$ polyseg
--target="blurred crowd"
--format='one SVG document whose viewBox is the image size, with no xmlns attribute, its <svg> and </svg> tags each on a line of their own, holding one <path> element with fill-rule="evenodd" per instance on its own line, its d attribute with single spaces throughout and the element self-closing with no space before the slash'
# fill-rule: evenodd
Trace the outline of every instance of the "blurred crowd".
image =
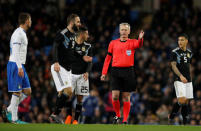
<svg viewBox="0 0 201 131">
<path fill-rule="evenodd" d="M 54 83 L 50 71 L 50 67 L 52 63 L 52 49 L 53 41 L 58 29 L 62 29 L 66 27 L 66 17 L 71 13 L 77 13 L 81 18 L 82 22 L 88 26 L 90 35 L 90 42 L 93 46 L 93 67 L 89 77 L 90 81 L 90 96 L 85 97 L 83 101 L 83 112 L 79 123 L 111 123 L 114 115 L 111 100 L 110 74 L 109 73 L 106 82 L 101 82 L 100 77 L 104 60 L 107 53 L 107 48 L 110 40 L 118 38 L 118 27 L 120 22 L 127 22 L 131 24 L 132 31 L 131 38 L 137 38 L 140 29 L 144 29 L 145 33 L 144 44 L 143 48 L 136 50 L 135 59 L 135 66 L 137 78 L 137 91 L 131 95 L 131 110 L 129 120 L 129 124 L 167 124 L 168 120 L 167 118 L 173 104 L 176 100 L 173 83 L 173 74 L 169 64 L 171 50 L 177 47 L 177 38 L 178 34 L 184 32 L 189 35 L 189 48 L 193 51 L 192 68 L 192 74 L 194 90 L 194 99 L 190 101 L 190 125 L 201 125 L 201 63 L 200 59 L 201 49 L 201 27 L 198 25 L 201 20 L 201 10 L 193 7 L 193 2 L 178 2 L 161 0 L 161 9 L 150 13 L 146 13 L 132 10 L 131 5 L 121 0 L 93 0 L 89 1 L 81 0 L 65 0 L 65 4 L 62 9 L 56 0 L 44 0 L 39 2 L 22 0 L 2 0 L 0 3 L 0 91 L 0 107 L 9 105 L 10 98 L 11 94 L 7 92 L 7 81 L 6 68 L 9 56 L 9 43 L 11 34 L 17 26 L 17 18 L 20 11 L 29 12 L 32 17 L 32 28 L 27 32 L 29 44 L 28 46 L 27 61 L 25 67 L 29 76 L 32 89 L 32 96 L 24 100 L 19 107 L 19 115 L 22 120 L 33 123 L 49 123 L 48 118 L 52 112 L 55 104 L 57 95 Z M 181 124 L 182 117 L 179 113 L 175 120 L 175 125 Z M 64 108 L 61 113 L 61 117 L 66 118 L 66 111 Z M 73 97 L 73 104 L 75 107 L 76 101 Z M 3 122 L 1 115 L 0 122 Z"/>
</svg>

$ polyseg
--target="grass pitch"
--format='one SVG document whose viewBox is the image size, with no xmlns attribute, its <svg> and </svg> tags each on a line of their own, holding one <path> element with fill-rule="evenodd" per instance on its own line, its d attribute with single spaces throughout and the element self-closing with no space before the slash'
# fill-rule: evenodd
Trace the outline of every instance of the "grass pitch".
<svg viewBox="0 0 201 131">
<path fill-rule="evenodd" d="M 0 131 L 201 131 L 201 126 L 181 126 L 163 125 L 115 125 L 107 124 L 109 125 L 103 124 L 89 124 L 71 125 L 53 124 L 2 124 L 4 123 L 0 124 Z"/>
</svg>

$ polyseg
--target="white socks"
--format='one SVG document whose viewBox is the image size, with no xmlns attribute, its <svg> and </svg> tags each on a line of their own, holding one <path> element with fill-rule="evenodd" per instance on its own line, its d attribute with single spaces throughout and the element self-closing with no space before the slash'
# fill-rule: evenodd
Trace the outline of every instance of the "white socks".
<svg viewBox="0 0 201 131">
<path fill-rule="evenodd" d="M 16 95 L 12 95 L 11 101 L 10 104 L 7 109 L 9 113 L 10 111 L 12 115 L 12 121 L 14 121 L 18 120 L 18 107 L 19 103 L 20 103 L 28 96 L 23 93 L 20 95 L 20 97 Z"/>
<path fill-rule="evenodd" d="M 26 96 L 23 92 L 20 96 L 19 101 L 20 104 L 27 96 L 27 94 Z"/>
<path fill-rule="evenodd" d="M 18 120 L 18 113 L 17 115 L 18 111 L 19 100 L 20 100 L 19 96 L 15 95 L 12 95 L 11 101 L 9 107 L 8 106 L 7 110 L 12 113 L 12 121 L 14 121 Z"/>
</svg>

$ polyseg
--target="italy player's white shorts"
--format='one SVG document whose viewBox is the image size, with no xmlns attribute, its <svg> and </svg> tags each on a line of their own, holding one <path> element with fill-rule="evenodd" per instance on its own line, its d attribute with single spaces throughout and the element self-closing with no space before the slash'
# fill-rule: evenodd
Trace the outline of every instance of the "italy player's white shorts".
<svg viewBox="0 0 201 131">
<path fill-rule="evenodd" d="M 74 74 L 72 74 L 72 89 L 75 91 L 75 95 L 89 95 L 89 80 L 85 81 L 84 77 L 82 76 L 85 74 L 78 74 L 80 75 Z"/>
<path fill-rule="evenodd" d="M 72 82 L 71 77 L 71 71 L 68 71 L 65 69 L 60 65 L 60 71 L 58 72 L 57 73 L 54 69 L 54 65 L 55 64 L 51 65 L 51 73 L 53 77 L 54 82 L 56 86 L 57 91 L 61 91 L 65 88 L 66 88 L 72 87 L 71 80 Z"/>
<path fill-rule="evenodd" d="M 192 99 L 193 97 L 193 87 L 192 82 L 184 83 L 179 81 L 175 81 L 174 84 L 176 94 L 177 98 L 184 97 L 188 99 Z"/>
</svg>

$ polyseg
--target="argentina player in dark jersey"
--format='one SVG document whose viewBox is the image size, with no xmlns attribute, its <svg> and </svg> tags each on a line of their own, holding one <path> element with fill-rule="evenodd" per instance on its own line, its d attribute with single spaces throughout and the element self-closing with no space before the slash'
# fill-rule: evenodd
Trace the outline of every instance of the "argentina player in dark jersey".
<svg viewBox="0 0 201 131">
<path fill-rule="evenodd" d="M 193 90 L 192 79 L 190 73 L 192 54 L 192 52 L 187 48 L 188 40 L 188 36 L 185 34 L 183 34 L 178 37 L 178 43 L 179 47 L 178 47 L 173 50 L 172 49 L 171 60 L 171 66 L 174 73 L 174 85 L 177 98 L 178 102 L 173 105 L 173 108 L 171 113 L 169 116 L 169 122 L 172 123 L 175 116 L 178 112 L 181 106 L 181 112 L 183 119 L 183 124 L 187 124 L 188 116 L 188 107 L 189 99 L 192 99 L 193 97 Z"/>
<path fill-rule="evenodd" d="M 72 109 L 71 104 L 72 91 L 71 78 L 71 64 L 73 60 L 73 53 L 72 49 L 74 48 L 74 45 L 70 44 L 70 40 L 74 40 L 75 36 L 75 30 L 76 32 L 79 28 L 81 24 L 79 16 L 75 14 L 72 14 L 68 16 L 67 21 L 67 28 L 64 29 L 58 32 L 54 41 L 53 50 L 53 63 L 51 66 L 51 71 L 53 78 L 58 94 L 54 111 L 55 112 L 51 114 L 50 119 L 51 122 L 62 123 L 63 123 L 63 120 L 58 117 L 58 116 L 61 111 L 62 107 L 67 107 L 67 111 Z"/>
<path fill-rule="evenodd" d="M 75 115 L 74 119 L 73 124 L 78 124 L 78 120 L 82 110 L 82 102 L 83 96 L 89 95 L 89 86 L 88 73 L 91 69 L 92 65 L 92 51 L 91 44 L 85 42 L 87 41 L 89 37 L 88 30 L 86 26 L 81 26 L 79 29 L 79 30 L 76 35 L 75 40 L 74 54 L 75 58 L 74 62 L 72 64 L 72 89 L 73 89 L 75 94 L 77 97 L 77 102 L 75 111 Z"/>
</svg>

